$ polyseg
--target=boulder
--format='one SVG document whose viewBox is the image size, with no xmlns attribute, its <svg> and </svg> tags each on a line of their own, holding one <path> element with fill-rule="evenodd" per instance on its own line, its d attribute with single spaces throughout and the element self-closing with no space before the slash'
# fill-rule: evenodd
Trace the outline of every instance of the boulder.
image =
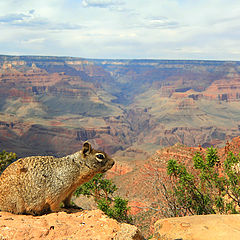
<svg viewBox="0 0 240 240">
<path fill-rule="evenodd" d="M 206 215 L 190 216 L 174 218 L 162 219 L 157 221 L 154 226 L 154 234 L 152 240 L 199 240 L 230 240 L 240 240 L 240 213 L 235 215 Z"/>
</svg>

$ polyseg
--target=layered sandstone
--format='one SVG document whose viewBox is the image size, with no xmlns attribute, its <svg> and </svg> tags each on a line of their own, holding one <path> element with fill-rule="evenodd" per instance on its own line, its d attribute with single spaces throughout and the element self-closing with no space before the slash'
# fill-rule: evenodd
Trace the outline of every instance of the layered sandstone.
<svg viewBox="0 0 240 240">
<path fill-rule="evenodd" d="M 240 117 L 238 113 L 240 66 L 239 62 L 204 61 L 151 60 L 101 60 L 65 57 L 15 56 L 0 56 L 0 105 L 1 121 L 6 125 L 0 129 L 0 149 L 17 152 L 19 156 L 30 155 L 38 153 L 60 155 L 59 149 L 64 149 L 65 154 L 77 149 L 79 144 L 87 138 L 93 141 L 96 145 L 112 153 L 122 150 L 122 155 L 131 156 L 129 152 L 125 153 L 123 151 L 132 147 L 149 155 L 160 146 L 172 145 L 178 142 L 191 146 L 196 146 L 200 144 L 206 146 L 223 144 L 226 139 L 231 139 L 239 134 Z M 45 132 L 41 136 L 41 142 L 46 144 L 39 144 L 38 139 L 29 135 L 37 135 L 38 131 Z M 16 130 L 16 125 L 24 125 L 23 129 Z M 8 128 L 13 120 L 14 118 L 14 127 Z M 150 148 L 145 148 L 147 144 L 151 144 Z M 49 143 L 51 136 L 55 139 Z M 19 138 L 19 132 L 24 133 Z M 69 139 L 66 135 L 69 131 Z M 73 143 L 69 140 L 71 136 Z M 31 129 L 29 133 L 27 129 Z"/>
</svg>

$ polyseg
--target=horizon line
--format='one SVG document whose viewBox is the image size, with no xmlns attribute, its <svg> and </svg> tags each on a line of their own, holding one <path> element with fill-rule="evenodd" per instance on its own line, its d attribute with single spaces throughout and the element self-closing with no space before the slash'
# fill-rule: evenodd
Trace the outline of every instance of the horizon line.
<svg viewBox="0 0 240 240">
<path fill-rule="evenodd" d="M 31 57 L 35 58 L 40 57 L 61 58 L 81 59 L 82 60 L 97 60 L 114 61 L 118 60 L 119 61 L 132 61 L 137 60 L 141 61 L 145 60 L 154 61 L 196 61 L 201 62 L 199 61 L 210 62 L 240 62 L 240 60 L 228 60 L 220 59 L 222 60 L 216 59 L 194 59 L 188 58 L 190 59 L 184 58 L 178 58 L 180 59 L 174 58 L 108 58 L 94 57 L 96 58 L 88 57 L 71 56 L 67 55 L 49 55 L 29 54 L 0 54 L 0 57 Z"/>
</svg>

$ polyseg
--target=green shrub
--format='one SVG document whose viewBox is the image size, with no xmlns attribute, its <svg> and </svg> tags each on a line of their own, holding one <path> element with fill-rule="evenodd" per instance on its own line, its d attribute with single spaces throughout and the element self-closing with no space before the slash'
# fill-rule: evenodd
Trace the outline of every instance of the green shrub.
<svg viewBox="0 0 240 240">
<path fill-rule="evenodd" d="M 123 199 L 120 197 L 113 197 L 114 192 L 118 189 L 117 188 L 115 184 L 113 184 L 111 180 L 105 179 L 103 178 L 103 174 L 98 174 L 94 177 L 88 182 L 80 186 L 76 191 L 74 195 L 78 197 L 80 194 L 84 195 L 88 197 L 93 196 L 95 201 L 97 204 L 98 208 L 104 212 L 104 213 L 110 217 L 122 222 L 132 223 L 132 218 L 130 217 L 128 213 L 130 208 L 126 205 L 128 205 L 128 200 Z"/>
<path fill-rule="evenodd" d="M 4 151 L 0 152 L 0 175 L 6 168 L 6 167 L 17 159 L 17 155 L 16 154 L 11 152 L 9 153 L 3 150 Z"/>
<path fill-rule="evenodd" d="M 240 175 L 238 172 L 238 166 L 240 160 L 239 156 L 234 155 L 232 152 L 229 152 L 225 160 L 222 168 L 220 168 L 220 163 L 217 150 L 211 147 L 212 148 L 208 148 L 206 155 L 197 152 L 193 159 L 194 168 L 190 172 L 185 165 L 179 163 L 175 160 L 169 160 L 167 167 L 167 174 L 171 177 L 172 181 L 171 191 L 169 188 L 169 193 L 171 196 L 168 200 L 175 198 L 175 204 L 177 207 L 178 211 L 175 215 L 199 214 L 232 213 L 238 213 L 240 205 Z"/>
</svg>

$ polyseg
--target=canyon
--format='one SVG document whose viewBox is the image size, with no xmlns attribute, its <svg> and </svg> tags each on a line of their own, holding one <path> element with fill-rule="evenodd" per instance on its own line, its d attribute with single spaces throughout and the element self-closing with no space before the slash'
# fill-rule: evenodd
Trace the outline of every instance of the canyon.
<svg viewBox="0 0 240 240">
<path fill-rule="evenodd" d="M 0 151 L 16 152 L 19 158 L 32 155 L 46 155 L 63 156 L 77 151 L 82 147 L 82 143 L 88 139 L 96 149 L 101 149 L 112 155 L 116 162 L 115 166 L 107 173 L 107 177 L 113 180 L 118 187 L 118 194 L 122 197 L 129 199 L 129 205 L 136 224 L 147 237 L 153 233 L 153 225 L 155 221 L 163 217 L 170 217 L 160 210 L 163 206 L 157 183 L 166 180 L 166 165 L 168 160 L 175 159 L 181 162 L 189 163 L 196 152 L 204 151 L 210 146 L 218 147 L 220 157 L 225 154 L 226 146 L 235 153 L 239 152 L 240 142 L 240 62 L 232 61 L 163 60 L 134 60 L 88 59 L 67 57 L 33 56 L 8 56 L 0 55 Z"/>
<path fill-rule="evenodd" d="M 128 161 L 137 158 L 142 159 L 152 154 L 161 147 L 174 145 L 178 142 L 190 146 L 222 146 L 228 140 L 239 135 L 240 127 L 240 62 L 226 61 L 160 60 L 122 60 L 88 59 L 67 57 L 21 56 L 10 56 L 0 55 L 0 149 L 16 152 L 19 157 L 34 155 L 49 155 L 62 156 L 78 150 L 84 140 L 89 140 L 95 146 Z"/>
</svg>

